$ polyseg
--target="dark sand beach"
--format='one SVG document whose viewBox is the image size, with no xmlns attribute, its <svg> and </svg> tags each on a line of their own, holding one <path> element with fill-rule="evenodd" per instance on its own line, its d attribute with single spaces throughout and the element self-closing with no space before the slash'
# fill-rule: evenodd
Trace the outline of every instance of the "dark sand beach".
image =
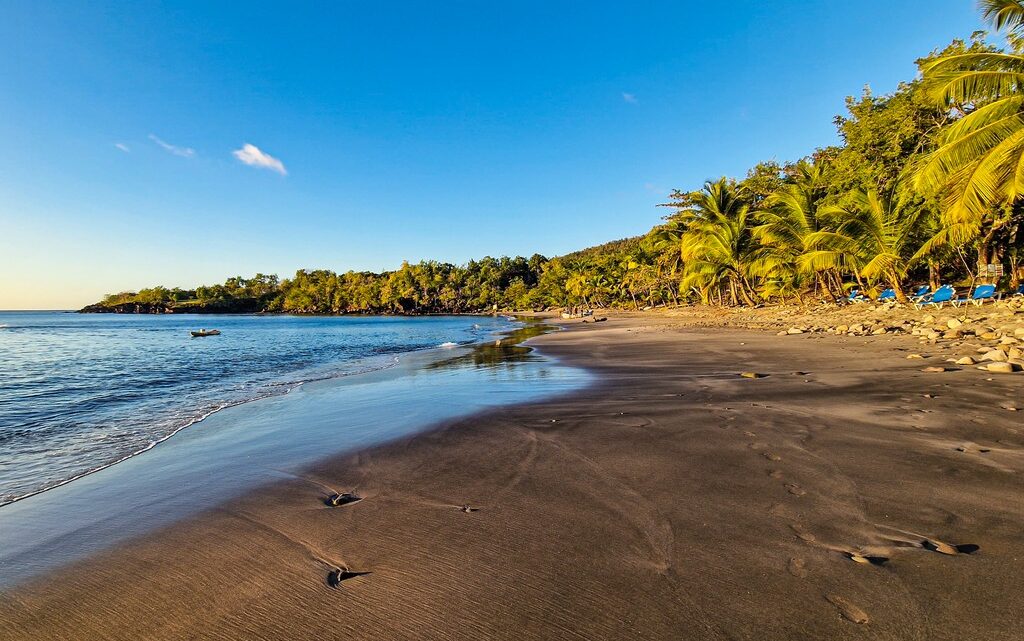
<svg viewBox="0 0 1024 641">
<path fill-rule="evenodd" d="M 306 477 L 263 487 L 242 498 L 0 594 L 1 639 L 807 639 L 1020 639 L 1024 596 L 1024 433 L 1020 414 L 1022 378 L 963 368 L 933 374 L 905 355 L 918 344 L 900 336 L 857 337 L 811 334 L 781 338 L 761 331 L 685 327 L 679 319 L 624 315 L 533 340 L 542 351 L 597 373 L 599 382 L 568 397 L 493 410 L 403 440 L 315 465 Z M 328 492 L 354 489 L 365 499 L 342 508 L 324 505 Z M 336 583 L 327 579 L 337 568 L 363 574 Z"/>
</svg>

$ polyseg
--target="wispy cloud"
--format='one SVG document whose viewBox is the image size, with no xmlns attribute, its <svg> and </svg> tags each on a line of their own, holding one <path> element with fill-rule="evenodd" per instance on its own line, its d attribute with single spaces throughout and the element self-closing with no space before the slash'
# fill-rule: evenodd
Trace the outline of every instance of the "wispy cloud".
<svg viewBox="0 0 1024 641">
<path fill-rule="evenodd" d="M 269 169 L 283 175 L 287 175 L 287 172 L 283 164 L 280 160 L 261 150 L 257 147 L 249 143 L 245 143 L 241 148 L 232 152 L 235 157 L 244 164 L 255 167 Z"/>
<path fill-rule="evenodd" d="M 630 93 L 623 92 L 621 95 L 624 102 L 631 104 L 637 104 L 637 99 L 634 94 Z"/>
<path fill-rule="evenodd" d="M 125 153 L 130 153 L 130 149 L 127 145 L 123 143 L 117 142 L 118 143 L 114 143 L 114 146 L 121 151 Z"/>
<path fill-rule="evenodd" d="M 175 155 L 187 158 L 192 158 L 195 154 L 195 150 L 191 148 L 175 146 L 164 141 L 155 135 L 150 133 L 149 139 L 168 152 Z"/>
</svg>

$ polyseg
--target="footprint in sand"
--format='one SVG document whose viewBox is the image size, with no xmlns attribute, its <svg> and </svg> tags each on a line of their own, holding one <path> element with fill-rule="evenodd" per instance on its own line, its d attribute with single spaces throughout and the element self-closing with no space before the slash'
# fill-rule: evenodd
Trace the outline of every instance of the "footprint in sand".
<svg viewBox="0 0 1024 641">
<path fill-rule="evenodd" d="M 352 571 L 346 568 L 335 568 L 327 575 L 327 584 L 333 588 L 338 588 L 341 583 L 350 579 L 370 574 L 370 572 L 364 572 Z"/>
<path fill-rule="evenodd" d="M 795 496 L 802 496 L 806 495 L 806 491 L 798 485 L 794 483 L 789 483 L 785 485 L 786 490 L 791 494 Z"/>
<path fill-rule="evenodd" d="M 890 561 L 888 557 L 865 555 L 855 552 L 846 552 L 845 556 L 856 563 L 873 565 L 877 566 L 881 566 Z"/>
<path fill-rule="evenodd" d="M 784 475 L 782 471 L 777 469 L 769 470 L 768 475 L 770 478 L 778 480 L 782 479 Z"/>
<path fill-rule="evenodd" d="M 921 544 L 924 549 L 946 555 L 954 556 L 960 554 L 973 554 L 979 550 L 980 546 L 973 544 L 952 545 L 935 539 L 925 539 Z"/>
<path fill-rule="evenodd" d="M 771 461 L 776 462 L 781 461 L 781 457 L 773 453 L 769 452 L 762 452 L 762 456 Z"/>
<path fill-rule="evenodd" d="M 479 511 L 479 508 L 473 507 L 467 504 L 458 507 L 459 510 L 464 513 L 470 513 L 474 512 Z"/>
<path fill-rule="evenodd" d="M 864 611 L 841 596 L 829 594 L 825 597 L 830 603 L 838 609 L 843 618 L 856 624 L 865 624 L 869 621 L 869 617 Z"/>
<path fill-rule="evenodd" d="M 792 524 L 791 528 L 799 539 L 809 543 L 813 543 L 817 541 L 816 536 L 808 531 L 802 526 L 798 524 Z"/>
<path fill-rule="evenodd" d="M 806 578 L 808 574 L 804 560 L 799 558 L 791 558 L 788 563 L 788 572 L 793 576 L 799 578 Z"/>
<path fill-rule="evenodd" d="M 352 492 L 343 492 L 341 493 L 335 493 L 325 498 L 325 504 L 332 507 L 339 507 L 360 502 L 364 498 Z"/>
</svg>

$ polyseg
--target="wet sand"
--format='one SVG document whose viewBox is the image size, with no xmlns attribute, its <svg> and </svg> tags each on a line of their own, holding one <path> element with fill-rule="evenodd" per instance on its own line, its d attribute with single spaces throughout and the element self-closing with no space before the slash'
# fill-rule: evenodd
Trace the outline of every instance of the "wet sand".
<svg viewBox="0 0 1024 641">
<path fill-rule="evenodd" d="M 751 331 L 685 328 L 672 319 L 618 317 L 534 340 L 543 351 L 598 373 L 601 382 L 568 397 L 493 410 L 370 450 L 320 463 L 303 478 L 264 487 L 242 498 L 0 595 L 0 638 L 7 639 L 908 639 L 1020 639 L 1024 594 L 1024 437 L 1020 411 L 1023 375 L 992 375 L 969 368 L 938 373 L 920 371 L 931 362 L 905 359 L 918 345 L 902 337 L 775 336 Z M 331 492 L 355 490 L 364 500 L 341 507 L 324 504 Z"/>
</svg>

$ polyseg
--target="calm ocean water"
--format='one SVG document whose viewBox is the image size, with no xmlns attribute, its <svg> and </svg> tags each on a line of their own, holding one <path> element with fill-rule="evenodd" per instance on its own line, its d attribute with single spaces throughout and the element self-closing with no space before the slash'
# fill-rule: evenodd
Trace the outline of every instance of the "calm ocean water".
<svg viewBox="0 0 1024 641">
<path fill-rule="evenodd" d="M 466 344 L 487 340 L 515 325 L 504 318 L 468 317 L 383 318 L 363 317 L 83 315 L 59 312 L 0 312 L 0 505 L 89 473 L 144 451 L 186 427 L 227 406 L 288 392 L 303 383 L 392 367 L 401 354 L 448 344 Z M 222 336 L 192 339 L 189 329 L 220 328 Z"/>
</svg>

